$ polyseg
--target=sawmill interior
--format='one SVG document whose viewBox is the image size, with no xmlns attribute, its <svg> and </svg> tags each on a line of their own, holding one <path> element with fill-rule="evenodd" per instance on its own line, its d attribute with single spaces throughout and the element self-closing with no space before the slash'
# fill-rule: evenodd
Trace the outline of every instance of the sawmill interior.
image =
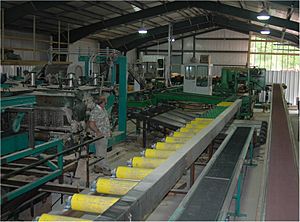
<svg viewBox="0 0 300 222">
<path fill-rule="evenodd" d="M 299 37 L 299 1 L 279 1 L 275 0 L 251 1 L 242 0 L 194 1 L 153 0 L 99 1 L 86 0 L 70 1 L 21 1 L 1 0 L 1 163 L 1 221 L 217 221 L 299 221 L 299 96 L 300 80 Z"/>
</svg>

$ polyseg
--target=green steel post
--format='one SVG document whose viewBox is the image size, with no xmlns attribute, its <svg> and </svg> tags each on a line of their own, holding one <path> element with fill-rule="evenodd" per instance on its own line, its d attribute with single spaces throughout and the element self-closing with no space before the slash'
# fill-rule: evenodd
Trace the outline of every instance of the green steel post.
<svg viewBox="0 0 300 222">
<path fill-rule="evenodd" d="M 113 87 L 116 83 L 116 68 L 114 64 L 111 70 L 111 83 Z"/>
<path fill-rule="evenodd" d="M 254 150 L 253 141 L 252 141 L 249 146 L 249 163 L 244 164 L 247 166 L 254 167 L 258 165 L 254 163 L 253 162 Z"/>
<path fill-rule="evenodd" d="M 50 160 L 44 163 L 44 164 L 50 168 L 52 171 L 53 169 L 53 171 L 58 169 L 58 166 L 51 161 Z M 42 154 L 38 156 L 39 161 L 40 160 L 44 159 L 44 155 Z"/>
<path fill-rule="evenodd" d="M 124 56 L 119 56 L 117 60 L 117 62 L 119 65 L 119 109 L 118 130 L 126 133 L 127 112 L 127 58 Z"/>
<path fill-rule="evenodd" d="M 237 192 L 233 198 L 234 200 L 235 198 L 235 211 L 233 212 L 229 212 L 228 214 L 229 216 L 238 217 L 245 217 L 248 215 L 246 214 L 242 214 L 240 209 L 241 199 L 242 185 L 243 181 L 243 177 L 244 177 L 243 173 L 240 173 L 237 184 Z"/>
<path fill-rule="evenodd" d="M 84 62 L 85 63 L 84 68 L 85 68 L 84 70 L 85 76 L 89 76 L 89 58 L 91 57 L 87 56 L 79 56 L 78 59 L 78 61 Z"/>
<path fill-rule="evenodd" d="M 242 179 L 243 179 L 242 172 L 239 176 L 238 180 L 237 189 L 236 199 L 235 208 L 235 215 L 238 216 L 240 215 L 240 205 L 241 195 Z"/>
<path fill-rule="evenodd" d="M 18 132 L 19 132 L 21 125 L 21 123 L 25 115 L 25 114 L 24 112 L 20 112 L 20 114 L 19 112 L 13 122 L 12 126 L 13 132 L 17 133 Z"/>
<path fill-rule="evenodd" d="M 63 155 L 59 155 L 58 158 L 58 167 L 61 171 L 62 173 L 63 169 Z M 57 152 L 59 153 L 63 151 L 63 144 L 61 140 L 57 145 Z"/>
</svg>

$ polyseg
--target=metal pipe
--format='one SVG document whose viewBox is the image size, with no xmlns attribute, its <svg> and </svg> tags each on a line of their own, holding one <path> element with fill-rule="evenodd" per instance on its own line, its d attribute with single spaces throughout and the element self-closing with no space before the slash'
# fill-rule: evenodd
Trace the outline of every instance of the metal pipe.
<svg viewBox="0 0 300 222">
<path fill-rule="evenodd" d="M 35 87 L 36 85 L 36 73 L 35 72 L 31 72 L 30 74 L 31 76 L 30 86 Z"/>
<path fill-rule="evenodd" d="M 249 67 L 250 67 L 250 59 L 251 45 L 252 39 L 251 41 L 252 32 L 249 32 L 248 46 L 247 59 L 246 66 Z"/>
<path fill-rule="evenodd" d="M 2 55 L 2 59 L 0 60 L 4 60 L 4 8 L 2 8 L 1 13 L 2 11 L 1 15 L 2 19 L 1 17 L 2 22 L 1 25 L 2 25 L 1 27 L 2 35 L 2 39 L 1 37 L 2 41 L 1 47 Z"/>
<path fill-rule="evenodd" d="M 35 116 L 34 109 L 31 109 L 31 111 L 30 109 L 28 113 L 29 117 L 29 147 L 30 147 L 34 148 L 35 146 L 35 140 L 34 133 L 35 125 L 34 127 L 35 121 Z"/>
<path fill-rule="evenodd" d="M 74 82 L 75 73 L 69 73 L 68 76 L 69 74 L 68 81 L 68 86 L 71 88 L 75 87 L 74 86 L 73 82 L 74 84 L 73 80 Z"/>
<path fill-rule="evenodd" d="M 87 154 L 86 163 L 86 187 L 89 187 L 89 182 L 90 178 L 89 169 L 90 164 L 89 163 L 89 154 Z"/>
<path fill-rule="evenodd" d="M 58 156 L 61 155 L 65 154 L 74 150 L 80 147 L 87 145 L 105 137 L 102 136 L 100 137 L 98 137 L 91 140 L 89 140 L 83 143 L 70 148 L 58 153 L 45 158 L 39 161 L 22 168 L 18 170 L 12 172 L 8 174 L 4 175 L 0 178 L 1 180 L 6 179 L 14 175 L 17 175 L 18 173 L 34 167 L 40 165 L 45 162 L 49 160 L 53 159 Z"/>
<path fill-rule="evenodd" d="M 169 84 L 169 78 L 170 72 L 171 66 L 170 68 L 171 62 L 171 40 L 172 36 L 170 35 L 172 35 L 171 30 L 172 32 L 172 24 L 170 23 L 168 27 L 168 52 L 167 61 L 165 75 L 165 84 L 167 88 Z"/>
<path fill-rule="evenodd" d="M 93 85 L 96 86 L 98 85 L 98 82 L 97 79 L 98 81 L 97 77 L 97 73 L 93 73 Z"/>
<path fill-rule="evenodd" d="M 33 51 L 34 49 L 33 54 L 33 58 L 35 61 L 36 57 L 36 18 L 34 14 L 33 17 Z"/>
<path fill-rule="evenodd" d="M 69 63 L 69 50 L 70 36 L 70 26 L 68 22 L 67 29 L 67 45 L 68 51 L 67 60 Z"/>
<path fill-rule="evenodd" d="M 58 49 L 59 53 L 58 57 L 58 61 L 60 61 L 60 43 L 61 39 L 60 32 L 61 31 L 60 28 L 61 24 L 59 20 L 58 23 Z"/>
<path fill-rule="evenodd" d="M 49 55 L 50 53 L 49 58 L 50 63 L 52 63 L 53 57 L 53 37 L 51 34 L 50 39 Z"/>
<path fill-rule="evenodd" d="M 195 57 L 196 53 L 196 38 L 197 37 L 193 36 L 193 57 Z"/>
</svg>

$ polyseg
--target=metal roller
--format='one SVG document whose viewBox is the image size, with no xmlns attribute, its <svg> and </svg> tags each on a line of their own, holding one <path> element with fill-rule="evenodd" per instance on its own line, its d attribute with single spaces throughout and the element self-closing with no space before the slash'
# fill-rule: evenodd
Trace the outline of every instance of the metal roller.
<svg viewBox="0 0 300 222">
<path fill-rule="evenodd" d="M 191 121 L 205 122 L 211 122 L 215 119 L 209 118 L 196 118 L 193 120 Z"/>
<path fill-rule="evenodd" d="M 157 167 L 165 161 L 165 159 L 152 158 L 138 157 L 134 157 L 131 159 L 131 163 L 132 167 L 141 168 L 153 169 Z"/>
<path fill-rule="evenodd" d="M 70 209 L 78 211 L 93 213 L 100 214 L 104 212 L 111 206 L 116 202 L 120 199 L 119 198 L 111 197 L 99 196 L 84 194 L 75 194 L 69 198 L 66 205 L 65 209 Z"/>
<path fill-rule="evenodd" d="M 55 215 L 47 214 L 43 214 L 39 217 L 36 218 L 38 219 L 34 220 L 39 222 L 48 221 L 77 221 L 88 222 L 92 222 L 92 220 L 83 219 L 79 218 L 70 217 L 66 216 Z"/>
<path fill-rule="evenodd" d="M 202 128 L 197 129 L 193 128 L 189 128 L 183 127 L 184 128 L 180 128 L 179 132 L 186 133 L 196 134 L 204 128 L 200 129 Z"/>
<path fill-rule="evenodd" d="M 184 127 L 187 128 L 199 129 L 200 130 L 205 128 L 207 125 L 193 124 L 188 124 Z"/>
<path fill-rule="evenodd" d="M 190 122 L 189 123 L 189 124 L 200 125 L 206 126 L 210 124 L 212 122 L 210 121 L 204 121 L 200 120 L 202 121 L 194 120 Z"/>
<path fill-rule="evenodd" d="M 167 143 L 163 142 L 158 142 L 152 147 L 155 148 L 158 150 L 165 150 L 174 151 L 180 149 L 182 146 L 182 144 Z"/>
<path fill-rule="evenodd" d="M 115 171 L 115 175 L 117 178 L 128 179 L 137 180 L 141 180 L 146 177 L 146 176 L 152 172 L 152 169 L 138 168 L 134 168 L 122 166 L 118 166 Z"/>
<path fill-rule="evenodd" d="M 222 106 L 227 107 L 232 105 L 234 103 L 232 102 L 226 102 L 224 101 L 219 103 L 218 102 L 217 106 Z"/>
<path fill-rule="evenodd" d="M 178 144 L 182 143 L 182 144 L 189 140 L 191 138 L 186 138 L 180 137 L 182 138 L 178 137 L 172 137 L 168 136 L 165 138 L 165 142 L 170 143 L 174 143 Z"/>
<path fill-rule="evenodd" d="M 193 137 L 193 133 L 185 132 L 177 132 L 179 131 L 173 133 L 173 137 L 184 138 L 192 139 L 191 138 Z"/>
<path fill-rule="evenodd" d="M 124 180 L 109 178 L 100 178 L 93 182 L 93 183 L 91 187 L 91 191 L 94 192 L 105 194 L 118 195 L 124 195 L 131 189 L 135 186 L 136 186 L 138 182 L 137 181 L 129 180 Z"/>
<path fill-rule="evenodd" d="M 144 156 L 147 158 L 156 158 L 165 159 L 167 158 L 175 152 L 173 151 L 160 150 L 154 149 L 146 149 L 144 152 Z"/>
<path fill-rule="evenodd" d="M 188 123 L 188 124 L 196 126 L 200 126 L 205 127 L 209 125 L 211 123 L 209 122 L 204 122 L 206 123 L 200 122 L 192 122 Z"/>
</svg>

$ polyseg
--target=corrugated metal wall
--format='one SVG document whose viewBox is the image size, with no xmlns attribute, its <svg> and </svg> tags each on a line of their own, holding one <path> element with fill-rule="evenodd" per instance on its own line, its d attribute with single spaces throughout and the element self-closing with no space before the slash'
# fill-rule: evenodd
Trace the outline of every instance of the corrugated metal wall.
<svg viewBox="0 0 300 222">
<path fill-rule="evenodd" d="M 200 60 L 200 55 L 211 55 L 211 63 L 216 65 L 212 69 L 212 73 L 215 75 L 220 75 L 223 66 L 245 66 L 247 61 L 248 40 L 244 40 L 250 36 L 229 30 L 223 29 L 203 34 L 196 36 L 196 46 L 195 50 L 210 51 L 217 51 L 219 52 L 196 52 L 196 56 L 197 60 Z M 158 45 L 147 48 L 156 52 L 148 52 L 148 54 L 163 55 L 167 55 L 167 52 L 160 52 L 160 50 L 167 50 L 168 48 L 166 43 L 164 44 Z M 183 44 L 183 50 L 193 50 L 193 37 L 189 37 L 184 39 Z M 183 64 L 190 63 L 190 59 L 194 56 L 192 52 L 188 51 L 183 53 Z M 182 50 L 182 40 L 176 40 L 172 45 L 172 50 Z M 197 39 L 198 38 L 214 38 L 225 39 L 223 40 L 209 40 Z M 224 40 L 227 38 L 239 38 L 244 39 L 242 40 Z M 181 55 L 181 52 L 172 52 L 173 55 Z M 223 53 L 219 51 L 227 51 Z M 241 51 L 237 54 L 236 51 Z"/>
<path fill-rule="evenodd" d="M 73 52 L 77 52 L 81 49 L 94 51 L 98 49 L 98 41 L 89 39 L 83 39 L 69 45 L 69 50 Z M 14 50 L 14 53 L 20 55 L 23 60 L 29 60 L 46 61 L 48 60 L 48 56 L 47 52 L 41 51 L 37 51 L 35 60 L 33 57 L 33 52 L 31 51 Z M 6 38 L 8 39 L 4 39 L 4 46 L 7 48 L 33 48 L 33 42 L 31 41 L 19 39 L 10 39 Z M 17 72 L 17 68 L 21 68 L 22 73 L 25 70 L 31 71 L 35 66 L 13 65 L 0 65 L 0 73 L 6 73 L 10 76 L 16 76 Z M 8 36 L 20 36 L 24 38 L 28 38 L 28 39 L 32 38 L 32 34 L 28 33 L 20 32 L 12 30 L 6 30 L 5 33 Z M 69 58 L 71 62 L 75 65 L 79 65 L 84 66 L 84 62 L 78 62 L 78 54 L 71 54 Z M 50 43 L 41 42 L 37 42 L 36 48 L 39 49 L 48 50 L 50 46 Z M 41 35 L 37 35 L 37 38 L 41 40 L 50 40 L 50 36 Z"/>
<path fill-rule="evenodd" d="M 278 83 L 283 83 L 287 85 L 287 90 L 286 88 L 285 94 L 286 100 L 290 103 L 294 105 L 296 105 L 296 97 L 300 97 L 299 91 L 300 79 L 300 72 L 298 71 L 294 71 L 285 70 L 281 71 L 267 71 L 266 76 L 266 80 L 267 84 Z"/>
</svg>

